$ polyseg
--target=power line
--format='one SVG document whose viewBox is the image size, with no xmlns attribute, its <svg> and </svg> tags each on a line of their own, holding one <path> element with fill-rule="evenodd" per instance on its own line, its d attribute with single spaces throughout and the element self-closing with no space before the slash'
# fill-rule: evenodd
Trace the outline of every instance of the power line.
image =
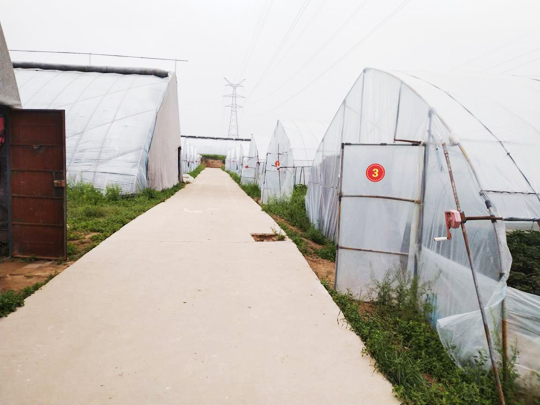
<svg viewBox="0 0 540 405">
<path fill-rule="evenodd" d="M 270 70 L 271 67 L 278 55 L 281 50 L 290 36 L 305 11 L 311 0 L 305 0 L 294 19 L 282 40 L 281 41 L 269 62 L 262 74 L 256 82 L 251 92 L 252 94 L 264 79 Z"/>
<path fill-rule="evenodd" d="M 366 0 L 357 7 L 354 11 L 338 28 L 321 47 L 320 46 L 303 65 L 290 77 L 283 84 L 277 88 L 271 93 L 265 97 L 253 102 L 256 103 L 260 102 L 270 97 L 276 93 L 284 87 L 295 77 L 307 66 L 311 63 L 320 52 L 333 40 L 366 5 L 370 0 Z M 254 93 L 252 91 L 250 95 Z"/>
<path fill-rule="evenodd" d="M 516 42 L 524 37 L 531 34 L 528 32 L 511 41 L 503 44 L 497 47 L 496 47 L 489 51 L 468 61 L 456 66 L 449 71 L 453 71 L 460 68 L 461 68 L 478 60 L 482 59 L 487 56 L 495 52 L 500 49 L 508 46 Z"/>
<path fill-rule="evenodd" d="M 238 72 L 237 77 L 243 76 L 251 60 L 254 51 L 259 41 L 265 25 L 273 5 L 274 0 L 266 0 L 260 13 L 253 35 L 246 51 L 246 54 Z"/>
<path fill-rule="evenodd" d="M 277 68 L 281 63 L 284 59 L 294 47 L 294 46 L 303 35 L 313 22 L 320 12 L 324 7 L 328 1 L 329 0 L 323 0 L 319 5 L 317 9 L 313 14 L 307 24 L 306 24 L 293 42 L 285 52 L 274 68 Z"/>
<path fill-rule="evenodd" d="M 410 3 L 413 0 L 405 0 L 374 28 L 359 41 L 337 60 L 323 72 L 314 79 L 300 90 L 292 96 L 279 105 L 272 109 L 260 114 L 255 115 L 257 116 L 264 115 L 277 109 L 295 98 L 304 91 L 325 75 L 336 66 L 363 43 L 383 26 L 392 18 Z"/>
<path fill-rule="evenodd" d="M 540 50 L 540 47 L 534 49 L 522 54 L 507 60 L 492 66 L 482 71 L 482 73 L 483 73 L 496 67 L 503 65 L 507 63 L 515 60 L 534 52 Z"/>
<path fill-rule="evenodd" d="M 19 52 L 40 53 L 63 54 L 83 55 L 115 57 L 124 58 L 144 59 L 155 60 L 171 61 L 180 62 L 188 62 L 188 60 L 169 58 L 158 58 L 142 56 L 133 56 L 113 54 L 107 54 L 88 52 L 80 52 L 58 51 L 31 50 L 23 50 L 9 49 L 10 52 Z"/>
<path fill-rule="evenodd" d="M 514 67 L 506 70 L 500 73 L 501 74 L 503 74 L 521 67 L 530 63 L 534 62 L 538 60 L 540 60 L 540 56 L 529 61 Z"/>
</svg>

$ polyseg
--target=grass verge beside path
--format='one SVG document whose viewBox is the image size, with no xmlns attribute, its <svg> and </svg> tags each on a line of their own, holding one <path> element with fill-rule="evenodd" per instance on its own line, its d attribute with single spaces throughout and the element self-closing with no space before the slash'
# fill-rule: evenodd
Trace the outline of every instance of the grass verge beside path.
<svg viewBox="0 0 540 405">
<path fill-rule="evenodd" d="M 242 184 L 241 181 L 241 177 L 236 173 L 222 169 L 227 173 L 231 176 L 231 177 L 244 191 L 249 196 L 257 201 L 260 200 L 261 194 L 260 190 L 257 184 L 256 183 L 246 184 Z"/>
<path fill-rule="evenodd" d="M 196 169 L 191 172 L 187 173 L 190 175 L 194 178 L 195 178 L 204 170 L 206 166 L 201 164 Z"/>
<path fill-rule="evenodd" d="M 127 196 L 120 195 L 120 189 L 116 187 L 108 187 L 104 194 L 90 184 L 79 183 L 68 186 L 68 218 L 67 222 L 68 232 L 68 261 L 75 261 L 122 227 L 146 211 L 169 198 L 185 186 L 182 182 L 170 188 L 159 191 L 149 188 L 138 194 Z M 19 291 L 10 290 L 0 293 L 0 319 L 24 305 L 24 300 L 52 279 L 55 275 L 52 275 L 44 281 L 25 288 Z M 205 167 L 201 165 L 188 174 L 196 178 Z"/>
<path fill-rule="evenodd" d="M 429 284 L 419 285 L 416 279 L 404 280 L 395 275 L 376 285 L 371 293 L 373 301 L 363 302 L 356 300 L 349 294 L 342 294 L 334 290 L 328 282 L 318 274 L 321 281 L 340 309 L 349 326 L 364 342 L 364 354 L 369 355 L 374 359 L 376 369 L 393 384 L 395 394 L 404 404 L 417 405 L 445 404 L 450 405 L 490 405 L 499 403 L 492 372 L 485 369 L 489 359 L 481 353 L 469 367 L 461 368 L 456 366 L 443 346 L 436 331 L 427 321 L 431 309 L 425 299 L 430 289 Z M 308 218 L 305 208 L 306 187 L 296 187 L 290 201 L 274 201 L 262 205 L 262 209 L 274 218 L 278 224 L 306 257 L 315 255 L 335 260 L 335 245 L 314 228 Z M 534 394 L 521 392 L 516 384 L 515 353 L 506 371 L 509 377 L 504 387 L 507 405 L 540 405 L 540 401 Z M 238 175 L 229 173 L 233 179 Z"/>
<path fill-rule="evenodd" d="M 263 210 L 274 218 L 280 227 L 285 231 L 287 235 L 297 246 L 300 251 L 305 255 L 313 255 L 323 259 L 335 262 L 336 252 L 336 247 L 334 243 L 326 238 L 323 234 L 312 225 L 308 218 L 305 206 L 305 197 L 307 190 L 307 186 L 296 186 L 290 200 L 275 200 L 261 206 Z"/>
<path fill-rule="evenodd" d="M 378 286 L 377 296 L 375 302 L 358 302 L 350 295 L 336 292 L 327 283 L 323 283 L 342 312 L 350 327 L 364 342 L 364 354 L 369 354 L 375 361 L 375 366 L 393 385 L 396 396 L 405 404 L 491 405 L 499 403 L 492 372 L 487 372 L 484 367 L 489 361 L 486 355 L 479 355 L 475 362 L 468 367 L 460 368 L 456 366 L 442 345 L 436 331 L 426 322 L 425 318 L 418 309 L 414 281 L 409 281 L 408 285 L 401 285 L 394 289 L 388 284 Z M 506 404 L 510 405 L 525 404 L 539 404 L 532 398 L 528 399 L 519 394 L 515 380 L 516 372 L 509 369 L 511 377 L 505 385 Z"/>
<path fill-rule="evenodd" d="M 80 183 L 68 186 L 68 257 L 70 261 L 76 260 L 128 223 L 151 208 L 169 198 L 185 186 L 182 182 L 170 188 L 159 191 L 148 188 L 137 194 L 125 196 L 121 195 L 119 187 L 108 187 L 104 194 L 89 184 Z M 196 178 L 205 167 L 201 165 L 188 174 Z"/>
<path fill-rule="evenodd" d="M 4 317 L 13 312 L 19 307 L 24 306 L 24 300 L 50 281 L 55 275 L 51 275 L 44 281 L 36 283 L 19 291 L 8 290 L 0 293 L 0 318 Z"/>
</svg>

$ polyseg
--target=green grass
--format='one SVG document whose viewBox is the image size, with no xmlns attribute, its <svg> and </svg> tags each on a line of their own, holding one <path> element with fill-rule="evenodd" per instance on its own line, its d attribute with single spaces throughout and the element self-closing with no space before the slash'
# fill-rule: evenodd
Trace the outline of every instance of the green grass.
<svg viewBox="0 0 540 405">
<path fill-rule="evenodd" d="M 400 280 L 396 287 L 392 287 L 391 280 L 386 278 L 375 287 L 375 301 L 371 303 L 362 303 L 357 301 L 349 294 L 342 294 L 333 290 L 324 280 L 323 283 L 343 314 L 351 328 L 364 342 L 364 354 L 369 354 L 375 361 L 375 367 L 393 384 L 395 394 L 405 404 L 436 404 L 469 405 L 478 404 L 487 405 L 499 403 L 494 381 L 491 371 L 487 372 L 484 367 L 488 360 L 485 355 L 479 354 L 475 361 L 465 368 L 460 368 L 455 365 L 442 345 L 436 332 L 426 321 L 426 317 L 431 309 L 428 305 L 419 305 L 429 292 L 429 286 L 420 286 L 416 280 Z M 538 404 L 533 398 L 526 400 L 518 392 L 515 379 L 517 375 L 514 368 L 516 353 L 512 360 L 508 374 L 510 378 L 505 385 L 506 404 Z"/>
<path fill-rule="evenodd" d="M 205 169 L 205 165 L 200 164 L 194 171 L 187 173 L 190 175 L 194 178 L 195 178 Z"/>
<path fill-rule="evenodd" d="M 274 217 L 282 229 L 286 232 L 288 237 L 295 243 L 300 251 L 305 255 L 310 253 L 327 260 L 335 261 L 336 251 L 336 247 L 334 243 L 326 238 L 323 234 L 312 225 L 308 218 L 305 206 L 305 197 L 307 190 L 307 186 L 296 186 L 290 199 L 276 199 L 262 205 L 262 209 L 269 214 Z M 304 239 L 310 240 L 321 247 L 309 246 Z"/>
<path fill-rule="evenodd" d="M 10 290 L 0 293 L 0 318 L 4 317 L 13 312 L 19 307 L 24 306 L 24 300 L 38 290 L 53 278 L 56 275 L 50 275 L 45 281 L 36 283 L 17 292 Z"/>
<path fill-rule="evenodd" d="M 68 185 L 68 219 L 67 223 L 68 231 L 68 260 L 76 260 L 128 223 L 151 208 L 169 198 L 185 185 L 180 183 L 168 189 L 158 191 L 149 187 L 138 194 L 126 196 L 120 194 L 119 187 L 108 187 L 105 193 L 95 188 L 91 184 L 78 183 Z M 205 167 L 201 165 L 189 174 L 195 178 Z"/>
<path fill-rule="evenodd" d="M 525 231 L 514 231 L 507 234 L 507 240 L 508 246 L 512 255 L 512 264 L 510 274 L 508 281 L 508 285 L 525 292 L 537 295 L 540 295 L 540 232 L 536 231 L 527 232 Z"/>
<path fill-rule="evenodd" d="M 172 196 L 185 185 L 180 183 L 168 189 L 159 191 L 149 188 L 136 195 L 124 196 L 120 194 L 120 188 L 116 186 L 108 187 L 104 193 L 97 189 L 92 184 L 77 183 L 68 185 L 67 193 L 68 201 L 68 260 L 76 260 L 89 251 L 126 224 L 149 209 Z M 45 281 L 40 282 L 16 292 L 11 290 L 0 293 L 0 317 L 4 317 L 24 305 L 24 300 L 52 279 L 55 275 L 51 275 Z M 201 165 L 189 175 L 195 178 L 205 167 Z M 33 261 L 29 257 L 26 261 Z"/>
<path fill-rule="evenodd" d="M 223 169 L 223 170 L 227 172 L 231 177 L 244 191 L 249 196 L 254 199 L 260 199 L 261 195 L 260 189 L 258 185 L 256 183 L 246 184 L 241 184 L 241 177 L 237 174 L 233 172 L 227 171 Z"/>
<path fill-rule="evenodd" d="M 226 158 L 226 156 L 224 155 L 208 154 L 204 154 L 203 153 L 202 158 L 214 160 L 221 160 L 224 165 Z"/>
</svg>

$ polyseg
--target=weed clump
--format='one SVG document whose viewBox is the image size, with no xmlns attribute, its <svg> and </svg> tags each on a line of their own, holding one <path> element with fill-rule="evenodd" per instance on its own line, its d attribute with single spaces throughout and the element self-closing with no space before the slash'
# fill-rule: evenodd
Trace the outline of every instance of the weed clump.
<svg viewBox="0 0 540 405">
<path fill-rule="evenodd" d="M 456 366 L 441 342 L 437 333 L 428 322 L 433 311 L 431 290 L 432 282 L 423 283 L 416 277 L 412 277 L 402 270 L 387 273 L 382 279 L 373 281 L 373 286 L 367 295 L 373 300 L 368 302 L 357 301 L 350 293 L 344 294 L 333 290 L 327 282 L 323 283 L 342 312 L 350 327 L 364 342 L 364 353 L 374 358 L 376 367 L 394 386 L 394 391 L 403 404 L 456 404 L 460 405 L 479 404 L 486 405 L 499 403 L 492 372 L 488 366 L 488 357 L 483 353 L 479 353 L 470 365 L 462 368 Z M 507 404 L 537 404 L 538 402 L 525 402 L 516 387 L 515 355 L 509 365 L 509 377 L 504 387 Z"/>
<path fill-rule="evenodd" d="M 107 201 L 117 201 L 120 199 L 121 195 L 121 189 L 119 185 L 108 185 L 106 188 L 105 197 Z"/>
<path fill-rule="evenodd" d="M 231 177 L 244 191 L 248 196 L 254 199 L 260 199 L 261 195 L 260 189 L 257 183 L 243 184 L 241 182 L 241 177 L 236 173 L 229 171 L 224 170 L 231 176 Z"/>
</svg>

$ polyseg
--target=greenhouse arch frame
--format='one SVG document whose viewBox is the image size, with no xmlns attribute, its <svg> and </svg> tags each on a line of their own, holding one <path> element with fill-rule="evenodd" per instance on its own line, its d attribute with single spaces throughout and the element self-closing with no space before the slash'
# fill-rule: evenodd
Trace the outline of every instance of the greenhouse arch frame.
<svg viewBox="0 0 540 405">
<path fill-rule="evenodd" d="M 540 335 L 540 298 L 505 286 L 512 259 L 506 243 L 506 229 L 536 229 L 540 213 L 540 171 L 535 161 L 540 149 L 540 115 L 527 105 L 540 105 L 540 82 L 527 78 L 468 75 L 446 76 L 427 73 L 415 74 L 365 69 L 353 86 L 334 118 L 319 148 L 311 169 L 306 206 L 311 223 L 338 243 L 336 286 L 337 290 L 363 296 L 374 281 L 382 279 L 390 271 L 407 270 L 408 275 L 419 273 L 422 280 L 432 282 L 436 309 L 434 316 L 440 337 L 458 364 L 465 364 L 487 346 L 470 267 L 476 269 L 479 295 L 485 307 L 491 332 L 497 335 L 506 326 L 509 341 L 518 338 L 521 355 L 517 365 L 521 376 L 540 371 L 540 362 L 530 351 L 540 347 L 535 337 Z M 452 240 L 441 241 L 447 234 L 446 211 L 463 211 L 461 219 L 467 223 L 469 247 L 458 229 L 451 229 Z M 375 182 L 370 180 L 366 171 L 371 164 L 379 164 L 386 168 L 385 179 Z"/>
</svg>

